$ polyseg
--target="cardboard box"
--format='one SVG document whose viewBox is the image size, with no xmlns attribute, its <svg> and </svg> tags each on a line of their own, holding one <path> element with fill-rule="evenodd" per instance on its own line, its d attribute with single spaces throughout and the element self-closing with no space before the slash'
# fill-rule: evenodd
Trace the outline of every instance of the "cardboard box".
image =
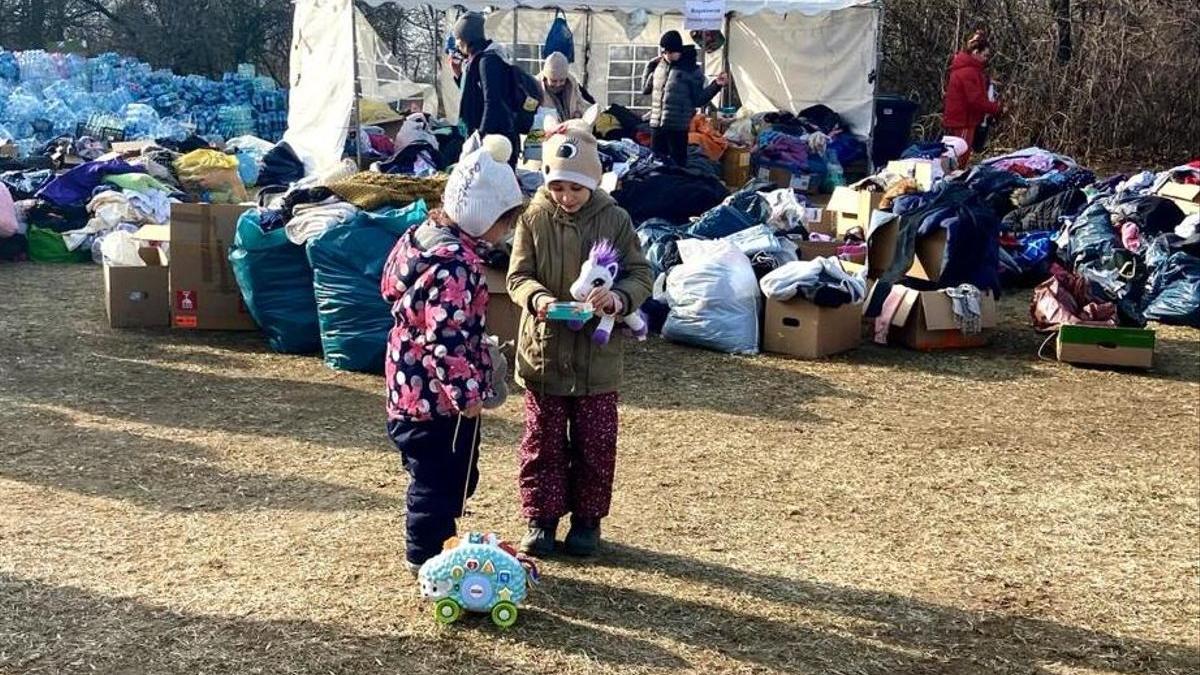
<svg viewBox="0 0 1200 675">
<path fill-rule="evenodd" d="M 802 193 L 813 194 L 819 192 L 819 182 L 810 174 L 793 174 L 791 170 L 780 168 L 769 168 L 763 167 L 758 170 L 758 178 L 772 183 L 780 189 L 790 188 Z"/>
<path fill-rule="evenodd" d="M 521 314 L 521 308 L 512 302 L 506 287 L 506 270 L 486 268 L 485 272 L 489 295 L 486 325 L 488 332 L 499 337 L 502 344 L 511 341 L 515 343 L 519 333 Z M 506 355 L 511 355 L 512 351 L 505 351 Z M 516 366 L 510 365 L 510 372 Z"/>
<path fill-rule="evenodd" d="M 839 248 L 844 244 L 838 241 L 798 241 L 797 246 L 800 260 L 805 261 L 811 260 L 822 257 L 837 257 Z"/>
<path fill-rule="evenodd" d="M 924 351 L 980 347 L 987 344 L 990 336 L 988 330 L 996 326 L 997 311 L 995 301 L 990 293 L 984 292 L 980 297 L 981 333 L 965 335 L 956 324 L 951 299 L 940 291 L 917 291 L 913 289 L 905 289 L 905 295 L 892 318 L 890 340 L 898 342 L 913 349 Z"/>
<path fill-rule="evenodd" d="M 104 266 L 105 302 L 110 328 L 164 328 L 170 326 L 170 307 L 168 277 L 168 269 L 159 249 L 146 247 L 139 252 L 147 266 Z"/>
<path fill-rule="evenodd" d="M 948 234 L 946 230 L 942 229 L 925 237 L 920 238 L 915 242 L 914 258 L 906 276 L 927 281 L 938 281 L 943 267 Z M 890 268 L 895 258 L 899 227 L 898 221 L 893 221 L 879 228 L 869 237 L 867 256 L 868 278 L 878 279 Z"/>
<path fill-rule="evenodd" d="M 951 159 L 942 157 L 937 160 L 919 159 L 895 160 L 889 162 L 886 167 L 887 172 L 914 179 L 921 190 L 926 192 L 932 190 L 934 184 L 952 170 Z"/>
<path fill-rule="evenodd" d="M 733 146 L 728 146 L 722 158 L 723 179 L 726 185 L 732 188 L 740 188 L 750 181 L 751 175 L 751 153 L 750 149 Z"/>
<path fill-rule="evenodd" d="M 908 276 L 928 281 L 935 282 L 939 280 L 943 267 L 948 236 L 948 231 L 944 229 L 939 229 L 925 237 L 918 238 L 915 244 L 915 251 L 914 262 L 908 273 Z"/>
<path fill-rule="evenodd" d="M 862 327 L 862 305 L 846 305 L 836 308 L 820 307 L 800 297 L 784 302 L 767 298 L 766 302 L 763 337 L 763 351 L 810 359 L 820 358 L 854 349 L 861 343 Z"/>
<path fill-rule="evenodd" d="M 804 219 L 806 229 L 811 232 L 824 234 L 830 236 L 834 236 L 836 232 L 835 216 L 834 212 L 826 208 L 814 207 L 810 206 L 805 208 Z"/>
<path fill-rule="evenodd" d="M 19 153 L 17 148 L 13 143 L 5 142 L 0 144 L 0 159 L 16 159 Z"/>
<path fill-rule="evenodd" d="M 1200 213 L 1200 185 L 1194 185 L 1169 181 L 1162 186 L 1157 193 L 1158 196 L 1172 199 L 1185 214 Z"/>
<path fill-rule="evenodd" d="M 1057 357 L 1059 361 L 1077 364 L 1097 365 L 1148 369 L 1152 367 L 1156 338 L 1155 331 L 1146 329 L 1067 325 L 1062 325 L 1057 338 Z"/>
<path fill-rule="evenodd" d="M 834 191 L 828 202 L 828 210 L 833 211 L 836 224 L 836 234 L 840 237 L 844 237 L 851 229 L 860 228 L 865 235 L 871 221 L 871 214 L 878 208 L 883 196 L 882 193 L 839 186 Z"/>
<path fill-rule="evenodd" d="M 256 330 L 257 326 L 246 309 L 228 261 L 228 252 L 233 241 L 237 220 L 250 207 L 241 205 L 173 204 L 171 208 L 169 278 L 170 284 L 172 327 L 205 330 Z"/>
<path fill-rule="evenodd" d="M 139 155 L 146 149 L 154 146 L 155 142 L 148 140 L 141 140 L 139 141 L 113 142 L 111 145 L 111 152 L 121 156 L 134 155 Z"/>
</svg>

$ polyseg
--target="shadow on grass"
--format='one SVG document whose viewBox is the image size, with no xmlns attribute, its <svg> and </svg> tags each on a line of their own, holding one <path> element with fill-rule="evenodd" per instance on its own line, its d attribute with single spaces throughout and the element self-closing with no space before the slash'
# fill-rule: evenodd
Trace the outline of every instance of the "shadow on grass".
<svg viewBox="0 0 1200 675">
<path fill-rule="evenodd" d="M 398 634 L 362 635 L 333 625 L 303 620 L 270 620 L 189 613 L 128 598 L 108 597 L 89 590 L 0 574 L 0 671 L 26 674 L 57 673 L 366 673 L 389 672 L 423 674 L 459 672 L 482 673 L 510 672 L 509 667 L 454 640 L 431 640 Z"/>
<path fill-rule="evenodd" d="M 0 477 L 31 484 L 72 491 L 82 495 L 119 499 L 141 506 L 169 512 L 210 512 L 264 510 L 271 509 L 323 512 L 387 509 L 402 510 L 403 500 L 349 486 L 296 476 L 282 476 L 222 467 L 209 450 L 195 443 L 149 437 L 114 429 L 81 427 L 64 414 L 43 409 L 20 407 L 0 413 L 0 427 L 17 429 L 16 418 L 21 418 L 22 438 L 8 438 L 0 444 Z"/>
<path fill-rule="evenodd" d="M 1052 664 L 1122 673 L 1184 674 L 1198 672 L 1200 650 L 1180 645 L 1120 637 L 1040 619 L 1004 614 L 976 613 L 892 594 L 750 572 L 681 556 L 610 543 L 594 565 L 668 576 L 707 587 L 714 593 L 738 593 L 761 602 L 840 617 L 836 630 L 819 630 L 745 613 L 740 614 L 706 604 L 575 580 L 555 580 L 549 585 L 571 617 L 649 634 L 662 635 L 702 648 L 710 648 L 747 663 L 796 672 L 982 672 L 1049 673 Z M 602 601 L 579 602 L 577 598 L 600 597 Z"/>
</svg>

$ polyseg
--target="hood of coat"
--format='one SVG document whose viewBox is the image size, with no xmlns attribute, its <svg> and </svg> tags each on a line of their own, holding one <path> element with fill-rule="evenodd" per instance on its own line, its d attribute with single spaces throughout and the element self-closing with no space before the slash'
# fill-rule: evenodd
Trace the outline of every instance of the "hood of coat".
<svg viewBox="0 0 1200 675">
<path fill-rule="evenodd" d="M 985 69 L 985 64 L 969 52 L 965 51 L 960 51 L 953 57 L 950 68 L 951 71 L 963 69 L 976 69 L 982 71 Z"/>
<path fill-rule="evenodd" d="M 673 67 L 685 70 L 695 70 L 699 69 L 698 52 L 695 46 L 691 45 L 683 46 L 680 59 L 677 62 L 673 63 Z"/>
<path fill-rule="evenodd" d="M 543 187 L 537 191 L 530 203 L 529 210 L 544 212 L 551 216 L 560 213 L 564 216 L 576 221 L 586 221 L 607 209 L 617 205 L 616 201 L 606 192 L 602 190 L 593 191 L 591 199 L 577 212 L 573 214 L 567 214 L 561 211 L 560 207 L 555 203 L 552 196 L 547 188 Z"/>
</svg>

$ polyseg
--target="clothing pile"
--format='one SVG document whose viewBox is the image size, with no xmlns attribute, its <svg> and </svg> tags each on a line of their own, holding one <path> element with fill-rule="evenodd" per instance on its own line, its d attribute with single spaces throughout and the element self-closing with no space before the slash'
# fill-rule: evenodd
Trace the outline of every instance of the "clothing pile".
<svg viewBox="0 0 1200 675">
<path fill-rule="evenodd" d="M 759 282 L 764 295 L 774 300 L 787 301 L 799 295 L 819 306 L 828 307 L 839 307 L 846 304 L 861 304 L 865 299 L 867 290 L 866 286 L 865 271 L 857 275 L 848 273 L 837 258 L 823 257 L 806 261 L 790 262 L 763 277 Z"/>
</svg>

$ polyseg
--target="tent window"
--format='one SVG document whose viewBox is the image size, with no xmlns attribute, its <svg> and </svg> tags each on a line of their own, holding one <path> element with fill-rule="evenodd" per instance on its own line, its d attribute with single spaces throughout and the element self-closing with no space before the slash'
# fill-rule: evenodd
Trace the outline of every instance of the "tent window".
<svg viewBox="0 0 1200 675">
<path fill-rule="evenodd" d="M 528 73 L 532 75 L 536 76 L 542 71 L 541 44 L 519 43 L 515 45 L 515 52 L 513 56 L 515 63 L 521 67 Z"/>
<path fill-rule="evenodd" d="M 611 45 L 608 51 L 609 56 L 607 78 L 608 103 L 621 105 L 635 112 L 647 112 L 650 107 L 650 97 L 642 95 L 642 76 L 646 63 L 658 56 L 658 45 Z"/>
</svg>

